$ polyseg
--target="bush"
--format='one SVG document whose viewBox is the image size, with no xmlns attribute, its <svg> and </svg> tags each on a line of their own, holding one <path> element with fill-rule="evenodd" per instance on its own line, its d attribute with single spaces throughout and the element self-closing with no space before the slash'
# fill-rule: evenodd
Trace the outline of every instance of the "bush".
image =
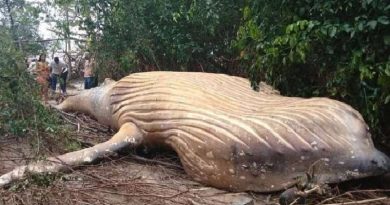
<svg viewBox="0 0 390 205">
<path fill-rule="evenodd" d="M 0 109 L 0 136 L 6 135 L 23 136 L 39 136 L 48 131 L 56 131 L 56 126 L 59 122 L 57 117 L 43 106 L 39 101 L 38 92 L 38 88 L 32 76 L 28 73 L 21 53 L 16 49 L 7 29 L 2 28 L 0 26 Z"/>
<path fill-rule="evenodd" d="M 366 0 L 355 2 L 344 0 L 317 1 L 313 0 L 285 1 L 254 1 L 248 1 L 247 5 L 243 10 L 243 23 L 239 30 L 235 47 L 241 50 L 241 59 L 248 68 L 254 88 L 260 79 L 265 80 L 274 85 L 286 95 L 293 96 L 327 96 L 344 101 L 359 110 L 372 129 L 376 140 L 385 143 L 390 141 L 388 137 L 390 133 L 388 129 L 390 94 L 390 33 L 389 18 L 390 6 L 387 0 Z"/>
<path fill-rule="evenodd" d="M 114 78 L 119 78 L 131 72 L 158 70 L 197 71 L 220 72 L 235 74 L 236 69 L 233 58 L 237 55 L 230 48 L 230 43 L 235 37 L 241 15 L 240 9 L 244 3 L 240 1 L 203 0 L 197 1 L 138 0 L 129 2 L 125 1 L 103 1 L 85 0 L 80 2 L 83 16 L 82 26 L 91 36 L 91 47 L 92 53 L 96 53 L 101 75 L 112 74 Z M 96 10 L 103 10 L 98 13 L 91 12 L 91 6 Z M 97 14 L 99 21 L 92 21 Z M 97 27 L 101 32 L 96 32 Z"/>
</svg>

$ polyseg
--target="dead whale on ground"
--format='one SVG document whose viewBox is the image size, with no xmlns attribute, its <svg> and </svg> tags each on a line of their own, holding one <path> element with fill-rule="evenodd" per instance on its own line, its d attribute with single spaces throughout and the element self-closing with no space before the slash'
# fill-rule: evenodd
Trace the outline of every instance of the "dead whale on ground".
<svg viewBox="0 0 390 205">
<path fill-rule="evenodd" d="M 92 147 L 16 168 L 12 171 L 0 177 L 0 186 L 25 176 L 26 172 L 38 173 L 63 171 L 69 167 L 91 162 L 100 157 L 105 156 L 125 147 L 152 144 L 168 146 L 176 151 L 186 172 L 196 181 L 219 188 L 236 191 L 244 191 L 248 190 L 262 192 L 278 191 L 293 186 L 312 166 L 318 166 L 314 178 L 317 183 L 332 183 L 369 176 L 379 175 L 389 171 L 390 161 L 388 157 L 374 148 L 368 128 L 360 114 L 351 107 L 341 102 L 325 98 L 309 98 L 285 97 L 280 95 L 268 85 L 262 84 L 259 92 L 253 91 L 247 79 L 220 74 L 180 72 L 148 72 L 131 74 L 117 82 L 109 82 L 100 87 L 84 91 L 77 95 L 68 98 L 57 108 L 66 111 L 79 111 L 93 116 L 100 122 L 119 130 L 110 140 Z"/>
</svg>

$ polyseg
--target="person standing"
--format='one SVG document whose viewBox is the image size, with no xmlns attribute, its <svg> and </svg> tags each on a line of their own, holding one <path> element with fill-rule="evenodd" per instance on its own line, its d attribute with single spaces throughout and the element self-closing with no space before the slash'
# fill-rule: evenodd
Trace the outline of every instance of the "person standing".
<svg viewBox="0 0 390 205">
<path fill-rule="evenodd" d="M 66 73 L 67 71 L 67 66 L 65 63 L 61 62 L 60 62 L 58 57 L 54 57 L 54 61 L 50 63 L 51 77 L 51 91 L 53 96 L 56 90 L 57 82 L 58 81 L 59 81 L 61 89 L 63 95 L 66 95 L 66 78 L 65 76 L 65 81 L 62 79 L 60 77 L 66 67 Z"/>
<path fill-rule="evenodd" d="M 62 95 L 65 96 L 67 95 L 66 89 L 67 83 L 68 71 L 68 67 L 66 66 L 62 68 L 60 76 L 60 86 L 62 91 Z"/>
<path fill-rule="evenodd" d="M 94 84 L 93 67 L 93 62 L 91 60 L 89 55 L 88 54 L 85 56 L 84 69 L 84 89 L 88 89 L 92 88 Z"/>
<path fill-rule="evenodd" d="M 37 64 L 36 62 L 36 67 L 35 71 L 37 75 L 36 80 L 37 82 L 40 86 L 40 95 L 45 104 L 47 104 L 48 100 L 48 91 L 50 79 L 50 70 L 47 62 L 46 61 L 46 56 L 45 54 L 41 54 L 39 57 Z"/>
</svg>

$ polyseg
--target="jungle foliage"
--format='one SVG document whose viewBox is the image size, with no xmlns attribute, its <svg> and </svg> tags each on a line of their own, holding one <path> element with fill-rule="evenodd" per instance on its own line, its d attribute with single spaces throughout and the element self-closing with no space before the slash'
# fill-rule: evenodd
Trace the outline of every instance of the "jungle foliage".
<svg viewBox="0 0 390 205">
<path fill-rule="evenodd" d="M 203 71 L 236 74 L 243 73 L 238 68 L 238 61 L 234 59 L 237 55 L 231 45 L 231 41 L 235 39 L 241 16 L 242 1 L 202 0 L 190 1 L 180 0 L 176 1 L 162 0 L 109 1 L 105 0 L 83 0 L 78 1 L 82 18 L 81 25 L 90 35 L 91 49 L 96 51 L 96 58 L 100 63 L 102 72 L 108 72 L 115 78 L 121 77 L 129 72 L 153 70 Z"/>
<path fill-rule="evenodd" d="M 266 80 L 281 90 L 284 94 L 292 96 L 326 96 L 344 101 L 360 111 L 371 128 L 377 140 L 389 142 L 389 134 L 390 74 L 390 15 L 390 2 L 385 0 L 374 0 L 350 1 L 345 0 L 317 1 L 311 0 L 289 1 L 282 0 L 270 1 L 254 1 L 248 1 L 243 10 L 243 22 L 239 29 L 235 46 L 242 51 L 241 59 L 248 69 L 254 87 L 259 80 Z"/>
<path fill-rule="evenodd" d="M 27 67 L 25 63 L 25 59 L 26 55 L 37 54 L 42 50 L 43 46 L 33 41 L 40 38 L 37 32 L 37 21 L 39 9 L 33 7 L 22 0 L 2 0 L 0 3 L 1 7 L 0 12 L 0 137 L 7 136 L 17 136 L 21 137 L 30 136 L 34 136 L 38 137 L 55 131 L 60 119 L 41 105 L 38 95 L 38 87 L 35 82 L 34 77 L 27 72 Z"/>
<path fill-rule="evenodd" d="M 22 53 L 16 48 L 10 33 L 3 28 L 0 31 L 0 97 L 0 135 L 29 136 L 37 136 L 42 134 L 42 132 L 47 132 L 54 131 L 56 123 L 58 123 L 58 119 L 40 104 L 35 81 L 31 75 L 27 72 Z"/>
</svg>

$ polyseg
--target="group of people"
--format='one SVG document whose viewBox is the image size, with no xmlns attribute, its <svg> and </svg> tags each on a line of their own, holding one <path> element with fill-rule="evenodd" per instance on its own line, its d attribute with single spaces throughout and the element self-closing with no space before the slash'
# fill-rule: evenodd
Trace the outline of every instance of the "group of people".
<svg viewBox="0 0 390 205">
<path fill-rule="evenodd" d="M 49 87 L 50 89 L 50 95 L 54 97 L 58 82 L 60 85 L 61 91 L 61 95 L 65 97 L 67 94 L 66 89 L 67 91 L 67 78 L 69 73 L 68 66 L 64 63 L 60 61 L 58 57 L 54 57 L 54 61 L 49 64 L 46 60 L 46 54 L 41 54 L 38 59 L 35 66 L 36 80 L 40 87 L 40 94 L 45 104 L 47 104 L 49 97 Z M 93 64 L 88 54 L 85 58 L 84 69 L 84 89 L 89 89 L 96 86 L 95 80 L 93 72 Z"/>
</svg>

